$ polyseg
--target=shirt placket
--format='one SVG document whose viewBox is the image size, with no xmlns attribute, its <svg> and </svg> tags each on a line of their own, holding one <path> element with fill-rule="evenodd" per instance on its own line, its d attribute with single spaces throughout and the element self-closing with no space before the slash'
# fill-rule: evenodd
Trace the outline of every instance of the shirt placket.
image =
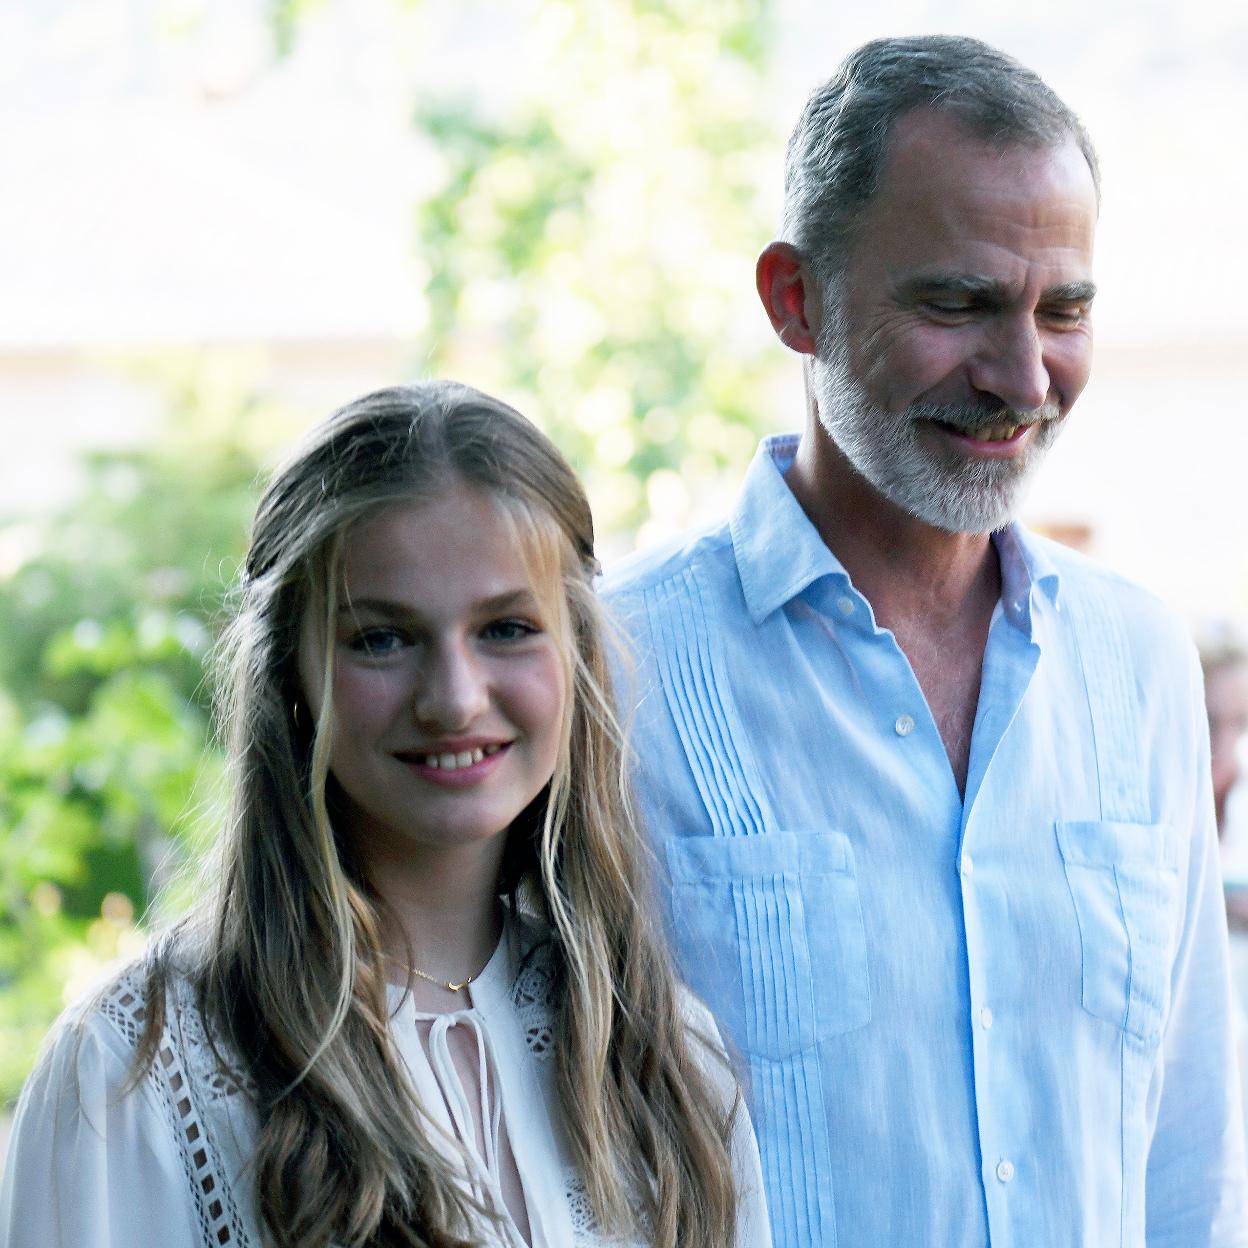
<svg viewBox="0 0 1248 1248">
<path fill-rule="evenodd" d="M 1018 1091 L 1028 1072 L 1017 1069 L 1017 1047 L 1009 1042 L 1011 1033 L 1026 1021 L 1011 1017 L 1001 1002 L 1018 1000 L 1017 985 L 1006 978 L 1019 975 L 1019 960 L 1009 953 L 1015 937 L 1008 913 L 1008 890 L 1024 884 L 1011 878 L 1008 815 L 999 802 L 976 802 L 990 782 L 993 757 L 1019 710 L 1038 660 L 1039 648 L 1018 628 L 1021 603 L 1006 600 L 993 621 L 986 650 L 967 784 L 960 842 L 953 865 L 959 881 L 966 951 L 970 1038 L 981 1171 L 991 1248 L 1019 1248 L 1026 1241 L 1014 1232 L 1026 1222 L 1026 1203 L 1041 1196 L 1036 1190 L 1037 1176 L 1027 1149 L 1026 1099 Z M 977 819 L 977 808 L 986 812 Z"/>
</svg>

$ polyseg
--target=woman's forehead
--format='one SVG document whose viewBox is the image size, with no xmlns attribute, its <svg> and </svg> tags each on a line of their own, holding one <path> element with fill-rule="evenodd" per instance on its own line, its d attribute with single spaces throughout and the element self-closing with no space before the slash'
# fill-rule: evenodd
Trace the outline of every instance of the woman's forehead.
<svg viewBox="0 0 1248 1248">
<path fill-rule="evenodd" d="M 416 607 L 427 601 L 441 610 L 526 593 L 543 599 L 558 579 L 558 540 L 552 541 L 551 528 L 506 498 L 456 482 L 429 498 L 389 502 L 358 521 L 344 535 L 340 573 L 340 592 L 354 602 L 377 597 Z"/>
</svg>

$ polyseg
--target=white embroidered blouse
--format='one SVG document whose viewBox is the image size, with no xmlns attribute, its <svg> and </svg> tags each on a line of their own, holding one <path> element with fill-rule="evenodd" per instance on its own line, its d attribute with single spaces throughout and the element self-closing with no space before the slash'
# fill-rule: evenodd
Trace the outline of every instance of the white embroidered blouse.
<svg viewBox="0 0 1248 1248">
<path fill-rule="evenodd" d="M 0 1193 L 0 1241 L 10 1248 L 120 1248 L 160 1244 L 161 1248 L 257 1248 L 269 1242 L 260 1227 L 248 1166 L 256 1122 L 248 1089 L 218 1068 L 187 984 L 175 986 L 154 1065 L 131 1093 L 122 1096 L 143 1022 L 142 983 L 134 971 L 122 975 L 100 1001 L 68 1011 L 24 1089 L 15 1118 Z M 466 1178 L 469 1188 L 502 1215 L 498 1225 L 481 1230 L 485 1243 L 521 1248 L 526 1244 L 501 1199 L 500 1144 L 505 1134 L 519 1173 L 533 1248 L 588 1248 L 610 1242 L 600 1234 L 562 1131 L 552 1061 L 551 976 L 544 946 L 529 923 L 509 921 L 497 950 L 472 987 L 472 1007 L 441 1016 L 420 1013 L 402 990 L 392 989 L 392 1031 L 423 1107 L 437 1124 L 467 1147 L 475 1162 Z M 737 1248 L 770 1246 L 757 1146 L 744 1109 L 737 1116 L 733 1148 L 740 1207 Z M 447 1036 L 456 1027 L 469 1028 L 481 1070 L 479 1100 L 474 1107 L 450 1056 Z M 685 1007 L 690 1027 L 717 1036 L 710 1014 L 690 996 Z M 734 1091 L 727 1070 L 714 1077 L 726 1103 Z"/>
</svg>

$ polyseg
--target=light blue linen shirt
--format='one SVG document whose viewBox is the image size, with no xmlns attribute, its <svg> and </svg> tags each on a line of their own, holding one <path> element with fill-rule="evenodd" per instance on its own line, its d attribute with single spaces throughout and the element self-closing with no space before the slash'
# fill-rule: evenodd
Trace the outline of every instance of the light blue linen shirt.
<svg viewBox="0 0 1248 1248">
<path fill-rule="evenodd" d="M 627 561 L 608 574 L 603 589 L 635 652 L 636 670 L 620 691 L 632 724 L 643 806 L 667 876 L 666 892 L 685 977 L 712 1008 L 743 1057 L 777 1248 L 1085 1248 L 1248 1245 L 1243 1148 L 1232 1040 L 1226 946 L 1199 669 L 1181 626 L 1149 595 L 1081 557 L 1012 526 L 996 537 L 1003 591 L 990 627 L 963 800 L 924 696 L 904 655 L 810 523 L 783 480 L 797 438 L 765 442 L 729 523 Z"/>
</svg>

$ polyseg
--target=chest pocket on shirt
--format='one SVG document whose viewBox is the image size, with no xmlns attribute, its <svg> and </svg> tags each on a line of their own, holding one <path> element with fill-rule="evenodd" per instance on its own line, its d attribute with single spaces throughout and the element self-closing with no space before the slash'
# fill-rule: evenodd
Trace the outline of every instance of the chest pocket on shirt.
<svg viewBox="0 0 1248 1248">
<path fill-rule="evenodd" d="M 686 977 L 742 1049 L 752 1055 L 784 1059 L 829 1037 L 865 1025 L 871 1017 L 865 936 L 852 848 L 845 834 L 830 832 L 778 832 L 736 837 L 672 838 L 666 842 L 673 920 Z"/>
<path fill-rule="evenodd" d="M 1117 1025 L 1148 1044 L 1156 1044 L 1169 1008 L 1170 949 L 1178 901 L 1178 849 L 1174 834 L 1166 827 L 1114 822 L 1058 822 L 1055 829 L 1078 921 L 1082 950 L 1082 1005 L 1089 1013 Z"/>
</svg>

